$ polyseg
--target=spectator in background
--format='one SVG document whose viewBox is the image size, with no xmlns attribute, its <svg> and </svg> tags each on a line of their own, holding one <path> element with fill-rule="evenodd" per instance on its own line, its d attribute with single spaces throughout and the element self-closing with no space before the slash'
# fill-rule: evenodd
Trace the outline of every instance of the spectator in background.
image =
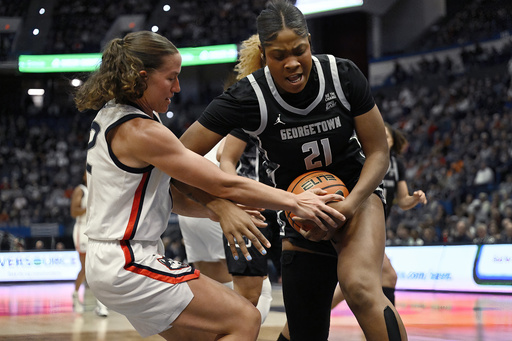
<svg viewBox="0 0 512 341">
<path fill-rule="evenodd" d="M 423 240 L 420 236 L 419 231 L 416 229 L 411 229 L 410 234 L 410 244 L 408 245 L 415 246 L 420 246 L 424 245 L 424 241 Z"/>
<path fill-rule="evenodd" d="M 400 223 L 397 227 L 396 236 L 393 245 L 412 245 L 413 241 L 410 235 L 410 228 L 404 223 Z"/>
<path fill-rule="evenodd" d="M 484 192 L 480 192 L 477 198 L 474 199 L 469 206 L 467 212 L 468 216 L 473 216 L 472 219 L 475 223 L 478 222 L 488 222 L 490 217 L 491 206 L 491 202 L 489 201 L 488 194 Z"/>
<path fill-rule="evenodd" d="M 35 244 L 34 250 L 35 249 L 36 251 L 40 251 L 45 249 L 45 245 L 43 241 L 41 240 L 37 240 Z"/>
<path fill-rule="evenodd" d="M 476 173 L 474 181 L 474 185 L 479 186 L 492 185 L 494 182 L 494 176 L 495 178 L 494 172 L 490 166 L 485 161 L 481 161 L 480 167 Z"/>
<path fill-rule="evenodd" d="M 501 243 L 512 243 L 512 220 L 508 218 L 507 218 L 502 221 L 502 228 L 501 237 L 499 241 Z"/>
<path fill-rule="evenodd" d="M 493 236 L 489 235 L 487 225 L 484 223 L 479 223 L 478 225 L 477 223 L 475 237 L 472 242 L 475 244 L 492 244 L 496 242 L 495 238 Z"/>
<path fill-rule="evenodd" d="M 454 244 L 470 244 L 474 241 L 473 240 L 468 230 L 468 225 L 467 218 L 460 218 L 456 223 L 450 242 Z"/>
<path fill-rule="evenodd" d="M 422 230 L 422 238 L 424 242 L 424 245 L 432 245 L 439 244 L 439 240 L 436 234 L 436 232 L 434 228 L 432 227 L 427 227 Z"/>
<path fill-rule="evenodd" d="M 0 231 L 1 236 L 0 241 L 0 250 L 5 251 L 10 251 L 11 249 L 11 239 L 9 233 L 5 231 Z"/>
</svg>

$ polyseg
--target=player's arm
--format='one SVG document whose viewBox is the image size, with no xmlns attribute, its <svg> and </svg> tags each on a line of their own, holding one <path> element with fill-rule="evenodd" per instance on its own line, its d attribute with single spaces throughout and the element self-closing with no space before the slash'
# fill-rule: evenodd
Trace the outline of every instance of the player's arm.
<svg viewBox="0 0 512 341">
<path fill-rule="evenodd" d="M 70 215 L 74 218 L 75 218 L 82 215 L 86 213 L 86 208 L 82 208 L 81 205 L 81 201 L 83 197 L 84 193 L 82 189 L 81 188 L 77 186 L 72 192 L 70 208 Z"/>
<path fill-rule="evenodd" d="M 173 201 L 173 205 L 172 212 L 184 216 L 204 218 L 209 218 L 218 221 L 217 215 L 202 204 L 190 198 L 174 186 L 171 181 L 170 190 L 172 195 Z"/>
<path fill-rule="evenodd" d="M 414 207 L 420 203 L 425 204 L 427 203 L 427 199 L 425 194 L 422 190 L 418 190 L 414 191 L 412 195 L 409 194 L 407 182 L 404 180 L 398 182 L 397 187 L 397 203 L 400 208 L 404 210 L 408 210 Z"/>
<path fill-rule="evenodd" d="M 165 157 L 161 161 L 179 169 L 174 178 L 183 182 L 201 189 L 216 196 L 254 207 L 262 207 L 275 210 L 284 209 L 292 212 L 298 216 L 312 220 L 323 229 L 327 229 L 327 225 L 336 226 L 337 224 L 332 217 L 341 220 L 345 220 L 344 215 L 324 204 L 327 202 L 341 199 L 340 195 L 332 195 L 318 196 L 310 192 L 304 192 L 299 195 L 295 195 L 285 191 L 268 186 L 247 178 L 228 174 L 208 161 L 209 165 L 205 165 L 206 160 L 186 148 L 192 148 L 195 152 L 206 153 L 221 139 L 221 135 L 214 133 L 196 121 L 182 137 L 186 147 L 180 144 L 174 144 L 176 158 Z M 315 207 L 310 207 L 317 199 L 323 202 Z M 286 205 L 291 205 L 293 209 L 286 209 Z M 177 163 L 178 154 L 182 156 Z M 217 181 L 210 181 L 213 177 Z M 208 145 L 205 149 L 203 145 Z"/>
<path fill-rule="evenodd" d="M 367 199 L 380 184 L 389 166 L 389 152 L 387 143 L 384 123 L 380 112 L 376 104 L 372 109 L 364 114 L 355 117 L 355 125 L 357 136 L 362 146 L 366 159 L 357 183 L 345 200 L 330 205 L 334 207 L 342 208 L 342 212 L 348 219 L 353 216 L 358 207 Z"/>
<path fill-rule="evenodd" d="M 223 146 L 219 161 L 220 163 L 219 168 L 228 173 L 236 175 L 237 173 L 237 165 L 248 143 L 232 135 L 227 135 L 224 140 Z"/>
</svg>

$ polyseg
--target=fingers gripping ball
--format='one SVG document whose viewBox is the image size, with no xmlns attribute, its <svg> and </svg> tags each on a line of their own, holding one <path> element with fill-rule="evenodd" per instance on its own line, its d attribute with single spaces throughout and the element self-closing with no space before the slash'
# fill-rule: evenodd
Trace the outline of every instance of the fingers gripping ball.
<svg viewBox="0 0 512 341">
<path fill-rule="evenodd" d="M 349 194 L 349 192 L 343 181 L 333 174 L 325 171 L 311 171 L 298 176 L 288 187 L 287 191 L 298 194 L 311 189 L 319 188 L 331 194 L 339 194 L 345 197 Z M 302 228 L 303 230 L 307 231 L 316 226 L 313 222 L 305 221 L 307 222 L 297 222 L 292 219 L 295 215 L 287 210 L 285 214 L 288 221 L 293 228 L 298 231 Z"/>
</svg>

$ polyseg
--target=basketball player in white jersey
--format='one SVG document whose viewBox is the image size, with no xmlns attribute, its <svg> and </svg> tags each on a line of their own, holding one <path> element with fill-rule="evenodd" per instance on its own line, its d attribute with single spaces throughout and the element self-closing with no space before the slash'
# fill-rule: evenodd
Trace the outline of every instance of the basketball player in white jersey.
<svg viewBox="0 0 512 341">
<path fill-rule="evenodd" d="M 270 246 L 248 214 L 233 202 L 255 207 L 289 210 L 300 217 L 312 220 L 325 230 L 345 220 L 343 215 L 325 204 L 330 201 L 341 200 L 341 196 L 328 195 L 321 191 L 307 192 L 297 195 L 270 187 L 253 180 L 225 173 L 209 161 L 184 147 L 173 133 L 160 122 L 159 113 L 166 113 L 172 97 L 181 90 L 178 77 L 181 71 L 181 55 L 175 46 L 163 36 L 149 31 L 130 32 L 122 39 L 116 38 L 107 43 L 103 53 L 101 66 L 77 91 L 75 101 L 79 110 L 100 110 L 91 125 L 87 159 L 87 180 L 89 191 L 86 234 L 89 238 L 86 272 L 88 283 L 95 295 L 110 309 L 125 315 L 142 337 L 158 334 L 167 340 L 205 340 L 242 341 L 257 340 L 260 324 L 260 314 L 252 304 L 233 291 L 206 276 L 200 276 L 199 271 L 190 266 L 165 257 L 160 237 L 166 228 L 171 210 L 178 214 L 209 218 L 219 220 L 226 237 L 232 244 L 246 236 L 264 253 L 264 246 Z M 171 177 L 202 190 L 194 193 L 194 202 L 170 184 Z M 243 254 L 249 256 L 246 247 Z"/>
<path fill-rule="evenodd" d="M 222 228 L 218 222 L 205 218 L 190 217 L 178 215 L 179 225 L 183 239 L 188 262 L 194 265 L 200 272 L 232 289 L 233 289 L 233 280 L 228 270 L 226 262 L 226 255 L 224 249 Z M 217 155 L 220 143 L 204 156 L 209 160 L 218 166 Z"/>
<path fill-rule="evenodd" d="M 78 253 L 81 265 L 81 269 L 79 272 L 75 281 L 75 289 L 72 296 L 73 302 L 73 310 L 78 313 L 84 313 L 84 306 L 79 299 L 79 289 L 85 279 L 85 263 L 88 239 L 84 233 L 86 225 L 86 206 L 88 195 L 88 190 L 86 184 L 86 174 L 84 171 L 83 179 L 83 183 L 79 184 L 74 190 L 71 197 L 70 214 L 75 220 L 73 231 L 73 242 Z M 98 316 L 107 317 L 108 315 L 108 308 L 98 300 L 97 301 L 95 312 Z"/>
</svg>

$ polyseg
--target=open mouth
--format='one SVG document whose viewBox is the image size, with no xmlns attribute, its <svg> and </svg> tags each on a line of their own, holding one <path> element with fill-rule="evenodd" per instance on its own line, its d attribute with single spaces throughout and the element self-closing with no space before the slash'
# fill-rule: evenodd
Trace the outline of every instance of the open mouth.
<svg viewBox="0 0 512 341">
<path fill-rule="evenodd" d="M 297 74 L 290 76 L 286 78 L 290 83 L 297 83 L 301 81 L 302 79 L 302 74 Z"/>
</svg>

